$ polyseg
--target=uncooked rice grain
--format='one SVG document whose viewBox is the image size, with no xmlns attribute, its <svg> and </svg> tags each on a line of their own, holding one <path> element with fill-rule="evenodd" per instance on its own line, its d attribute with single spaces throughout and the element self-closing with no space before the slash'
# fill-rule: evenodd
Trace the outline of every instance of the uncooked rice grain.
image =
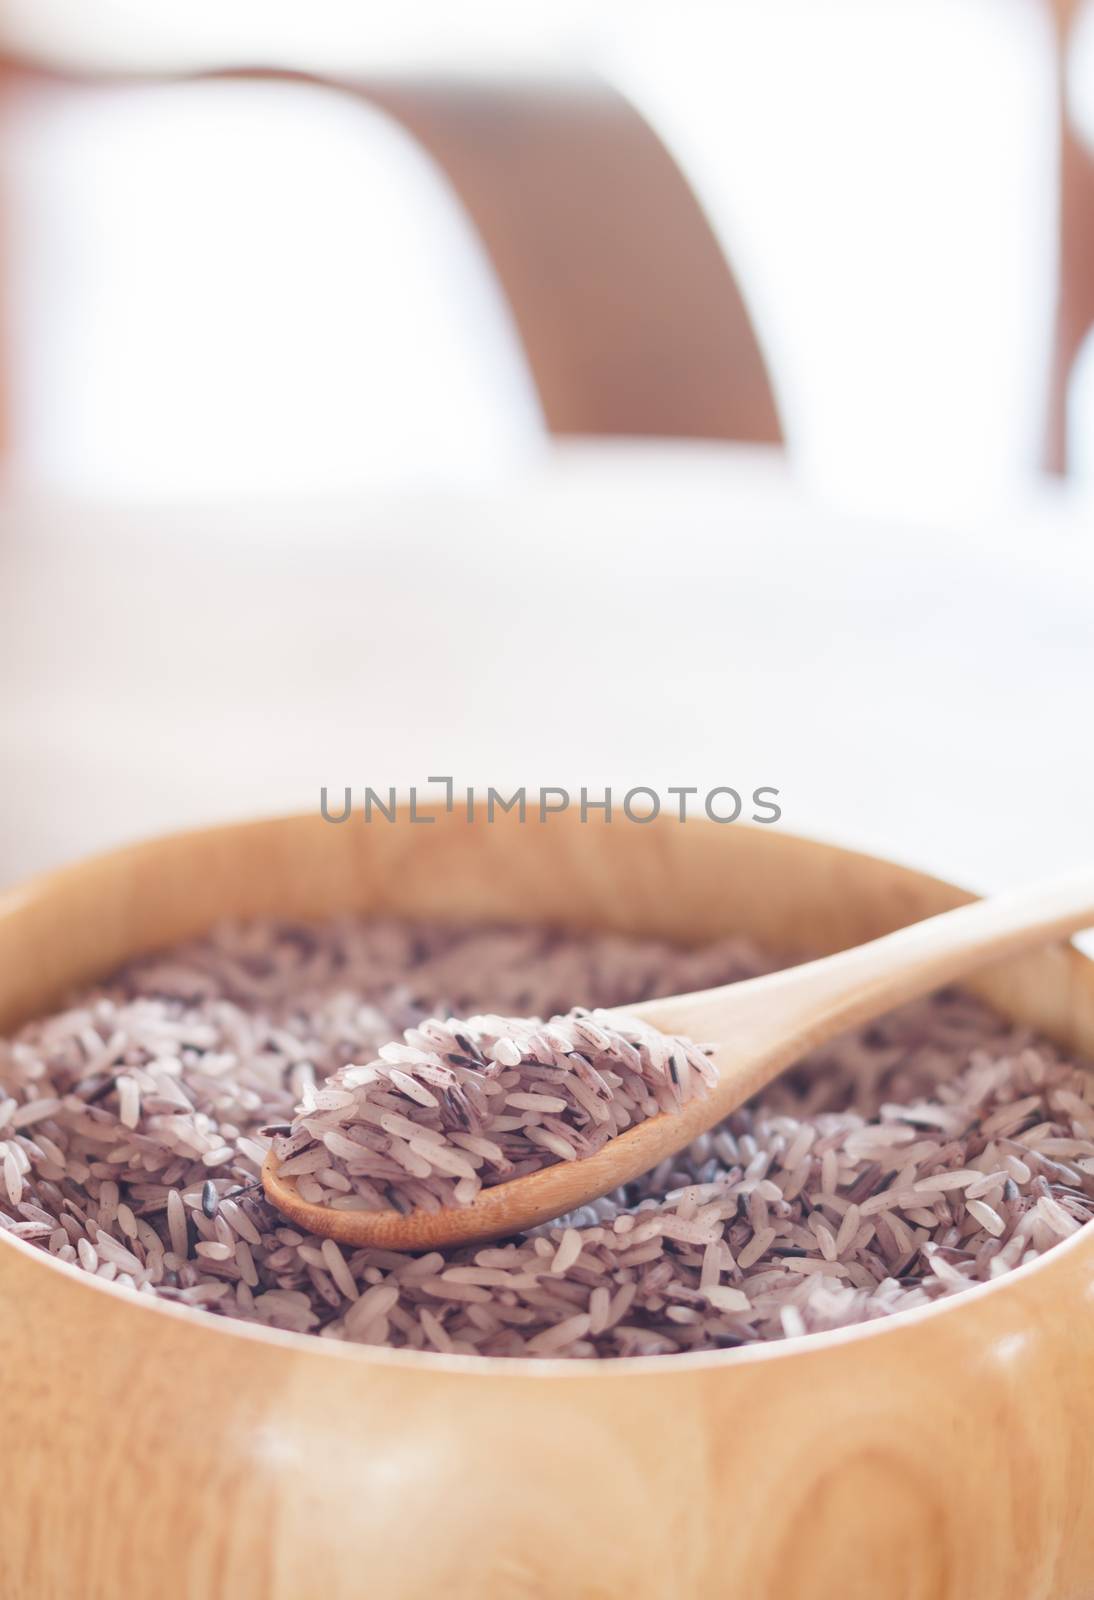
<svg viewBox="0 0 1094 1600">
<path fill-rule="evenodd" d="M 401 1042 L 387 1042 L 369 1061 L 346 1064 L 310 1093 L 285 1132 L 272 1138 L 281 1178 L 291 1181 L 305 1200 L 334 1209 L 437 1210 L 470 1203 L 483 1188 L 517 1179 L 553 1163 L 587 1158 L 625 1130 L 659 1113 L 675 1113 L 692 1098 L 708 1093 L 718 1077 L 705 1052 L 688 1040 L 667 1036 L 637 1019 L 577 1010 L 549 1021 L 493 1016 L 426 1020 L 404 1031 Z"/>
<path fill-rule="evenodd" d="M 170 953 L 145 958 L 0 1045 L 0 1230 L 101 1278 L 199 1310 L 302 1333 L 444 1353 L 559 1357 L 673 1354 L 792 1337 L 890 1315 L 996 1278 L 1074 1234 L 1094 1210 L 1094 1078 L 1088 1068 L 961 992 L 945 991 L 836 1041 L 789 1070 L 760 1097 L 636 1183 L 516 1239 L 413 1257 L 379 1249 L 355 1250 L 303 1234 L 264 1201 L 258 1172 L 272 1142 L 301 1160 L 299 1182 L 340 1205 L 432 1204 L 515 1174 L 523 1162 L 578 1158 L 611 1129 L 702 1089 L 702 1049 L 636 1041 L 602 1072 L 600 1055 L 614 1046 L 594 1012 L 754 975 L 778 964 L 739 939 L 686 951 L 656 940 L 516 927 L 472 928 L 347 919 L 313 927 L 266 922 L 228 928 Z M 477 1054 L 490 1059 L 495 1094 L 483 1096 Z M 436 1076 L 439 1052 L 468 1105 Z M 473 1038 L 440 1017 L 476 1019 Z"/>
</svg>

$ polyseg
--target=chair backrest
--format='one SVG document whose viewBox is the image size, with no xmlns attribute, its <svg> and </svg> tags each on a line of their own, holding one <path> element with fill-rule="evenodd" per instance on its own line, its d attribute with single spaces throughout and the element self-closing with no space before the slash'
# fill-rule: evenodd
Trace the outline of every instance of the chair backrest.
<svg viewBox="0 0 1094 1600">
<path fill-rule="evenodd" d="M 332 77 L 284 71 L 199 73 L 199 77 L 313 82 L 362 99 L 397 121 L 441 170 L 480 237 L 513 313 L 550 432 L 561 434 L 672 436 L 780 443 L 780 424 L 763 357 L 731 269 L 691 189 L 667 150 L 638 112 L 613 88 L 593 77 L 553 81 Z M 8 437 L 0 402 L 0 453 Z"/>
<path fill-rule="evenodd" d="M 551 83 L 396 81 L 345 83 L 396 119 L 444 170 L 484 243 L 514 314 L 550 430 L 559 434 L 649 435 L 779 442 L 782 433 L 762 353 L 729 265 L 689 185 L 662 143 L 632 105 L 606 83 L 589 78 Z"/>
</svg>

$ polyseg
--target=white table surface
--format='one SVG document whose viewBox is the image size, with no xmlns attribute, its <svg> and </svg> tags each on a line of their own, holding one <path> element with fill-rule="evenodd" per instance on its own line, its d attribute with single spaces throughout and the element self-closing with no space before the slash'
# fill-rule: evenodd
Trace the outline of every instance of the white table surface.
<svg viewBox="0 0 1094 1600">
<path fill-rule="evenodd" d="M 487 490 L 334 503 L 125 508 L 0 499 L 0 883 L 136 836 L 189 824 L 317 806 L 320 787 L 409 785 L 446 772 L 463 784 L 527 785 L 779 788 L 785 827 L 892 855 L 985 889 L 1088 863 L 1094 855 L 1094 516 L 1048 490 L 981 522 L 927 527 L 853 517 L 807 501 L 777 456 L 719 447 L 618 445 L 561 448 L 546 465 Z"/>
</svg>

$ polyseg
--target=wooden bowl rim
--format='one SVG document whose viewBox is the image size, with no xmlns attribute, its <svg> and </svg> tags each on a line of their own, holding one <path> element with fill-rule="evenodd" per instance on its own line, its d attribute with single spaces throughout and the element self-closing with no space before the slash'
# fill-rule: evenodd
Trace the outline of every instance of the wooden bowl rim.
<svg viewBox="0 0 1094 1600">
<path fill-rule="evenodd" d="M 0 1230 L 0 1250 L 11 1249 L 36 1269 L 58 1273 L 73 1291 L 106 1295 L 133 1312 L 168 1318 L 192 1331 L 191 1336 L 242 1340 L 320 1360 L 345 1360 L 436 1374 L 586 1380 L 595 1377 L 621 1379 L 631 1374 L 681 1375 L 711 1368 L 731 1370 L 761 1362 L 784 1361 L 834 1350 L 856 1342 L 899 1336 L 905 1330 L 982 1305 L 986 1297 L 1017 1290 L 1032 1278 L 1064 1267 L 1074 1255 L 1088 1255 L 1094 1270 L 1094 1220 L 1034 1259 L 991 1281 L 974 1284 L 962 1292 L 872 1321 L 728 1349 L 667 1355 L 588 1358 L 470 1356 L 362 1345 L 283 1330 L 211 1313 L 131 1290 L 86 1273 Z M 11 916 L 40 896 L 51 892 L 89 864 L 107 867 L 154 845 L 277 823 L 297 824 L 307 813 L 285 813 L 257 819 L 241 819 L 194 829 L 171 830 L 85 857 L 32 877 L 0 893 L 0 917 Z M 817 838 L 780 831 L 782 837 L 794 842 L 819 845 L 846 858 L 883 866 L 898 863 Z M 1089 980 L 1094 961 L 1069 943 L 1067 956 Z M 919 879 L 952 889 L 959 886 L 911 868 Z"/>
</svg>

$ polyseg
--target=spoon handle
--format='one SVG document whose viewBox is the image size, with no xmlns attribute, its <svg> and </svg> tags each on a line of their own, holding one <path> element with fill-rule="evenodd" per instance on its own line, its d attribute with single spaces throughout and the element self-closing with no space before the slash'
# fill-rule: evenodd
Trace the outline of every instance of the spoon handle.
<svg viewBox="0 0 1094 1600">
<path fill-rule="evenodd" d="M 975 902 L 895 931 L 872 942 L 760 978 L 686 996 L 647 1003 L 635 1009 L 640 1016 L 666 1032 L 686 1034 L 700 1041 L 719 1041 L 713 1057 L 722 1077 L 708 1105 L 712 1113 L 720 1102 L 735 1106 L 772 1079 L 786 1064 L 838 1034 L 978 969 L 1094 925 L 1094 874 L 1080 874 L 1063 881 Z"/>
</svg>

